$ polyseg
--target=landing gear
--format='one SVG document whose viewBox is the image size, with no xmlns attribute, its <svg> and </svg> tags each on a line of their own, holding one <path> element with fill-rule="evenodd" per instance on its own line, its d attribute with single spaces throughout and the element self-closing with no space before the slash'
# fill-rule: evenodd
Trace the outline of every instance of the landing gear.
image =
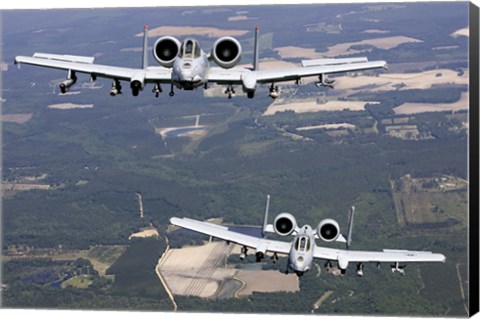
<svg viewBox="0 0 480 319">
<path fill-rule="evenodd" d="M 397 272 L 401 274 L 401 275 L 405 275 L 405 271 L 404 270 L 405 266 L 400 266 L 398 262 L 397 261 L 394 265 L 393 264 L 391 269 L 393 274 L 394 273 Z"/>
<path fill-rule="evenodd" d="M 234 86 L 229 85 L 225 91 L 224 93 L 228 95 L 228 99 L 231 99 L 234 94 L 235 96 L 235 91 L 233 87 Z"/>
<path fill-rule="evenodd" d="M 252 91 L 248 91 L 250 92 L 247 92 L 247 97 L 250 99 L 254 98 L 254 93 L 256 92 Z"/>
<path fill-rule="evenodd" d="M 169 96 L 172 97 L 174 96 L 174 86 L 172 82 L 171 87 L 171 89 L 169 93 Z"/>
<path fill-rule="evenodd" d="M 118 94 L 122 94 L 122 87 L 119 80 L 115 79 L 112 83 L 112 87 L 110 91 L 110 95 L 112 96 L 116 96 Z"/>
<path fill-rule="evenodd" d="M 271 258 L 273 264 L 274 262 L 274 264 L 278 261 L 278 257 L 277 253 L 274 253 Z"/>
<path fill-rule="evenodd" d="M 364 265 L 361 263 L 360 262 L 357 266 L 357 274 L 359 277 L 363 277 L 363 273 L 364 275 L 363 271 Z"/>
<path fill-rule="evenodd" d="M 275 86 L 274 83 L 272 83 L 269 89 L 270 92 L 269 95 L 272 99 L 276 99 L 277 98 L 279 94 L 279 90 L 278 86 Z"/>
<path fill-rule="evenodd" d="M 329 80 L 325 74 L 320 74 L 319 77 L 319 81 L 314 84 L 318 87 L 324 86 L 329 87 L 333 89 L 333 82 L 334 84 L 335 80 Z"/>
<path fill-rule="evenodd" d="M 325 263 L 325 267 L 327 271 L 331 269 L 332 267 L 331 263 L 332 262 L 328 261 Z"/>
<path fill-rule="evenodd" d="M 244 260 L 246 258 L 248 250 L 246 246 L 243 246 L 241 249 L 241 251 L 240 256 L 239 256 L 241 260 Z"/>
<path fill-rule="evenodd" d="M 156 83 L 154 86 L 153 90 L 152 91 L 155 95 L 156 98 L 158 98 L 160 93 L 162 92 L 162 91 L 161 87 L 159 83 Z"/>
</svg>

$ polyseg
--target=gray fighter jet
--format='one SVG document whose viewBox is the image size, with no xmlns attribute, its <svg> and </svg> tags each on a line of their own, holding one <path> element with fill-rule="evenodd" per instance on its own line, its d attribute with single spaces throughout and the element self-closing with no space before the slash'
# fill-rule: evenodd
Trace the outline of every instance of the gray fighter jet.
<svg viewBox="0 0 480 319">
<path fill-rule="evenodd" d="M 153 84 L 153 92 L 157 98 L 162 91 L 162 84 L 170 85 L 170 96 L 174 96 L 174 87 L 185 90 L 192 90 L 199 87 L 207 89 L 210 83 L 214 83 L 227 86 L 225 92 L 230 99 L 235 93 L 234 86 L 240 86 L 249 98 L 253 98 L 258 84 L 270 83 L 269 96 L 273 98 L 278 97 L 279 91 L 275 83 L 289 81 L 293 81 L 298 84 L 301 78 L 306 77 L 318 76 L 317 86 L 327 86 L 332 87 L 334 81 L 326 78 L 328 74 L 383 68 L 388 68 L 385 61 L 369 61 L 366 57 L 339 59 L 319 59 L 302 61 L 302 66 L 269 70 L 259 70 L 258 47 L 258 26 L 255 30 L 254 58 L 252 67 L 243 67 L 237 66 L 243 53 L 239 41 L 232 37 L 222 37 L 217 40 L 209 53 L 205 53 L 195 39 L 189 37 L 182 42 L 171 36 L 165 36 L 158 39 L 153 46 L 153 56 L 160 66 L 148 66 L 148 27 L 144 27 L 143 53 L 143 63 L 142 68 L 132 68 L 95 64 L 94 57 L 40 53 L 35 53 L 32 57 L 22 56 L 16 56 L 14 64 L 26 64 L 64 70 L 68 71 L 66 79 L 60 83 L 60 89 L 63 94 L 77 82 L 77 73 L 88 74 L 93 82 L 97 77 L 113 79 L 110 94 L 113 96 L 122 93 L 122 86 L 120 81 L 127 81 L 134 96 L 138 95 L 148 83 Z M 211 61 L 217 63 L 217 67 L 209 65 Z"/>
<path fill-rule="evenodd" d="M 338 223 L 332 219 L 325 219 L 314 229 L 308 225 L 299 227 L 294 217 L 288 213 L 281 213 L 275 218 L 273 224 L 268 224 L 269 195 L 266 206 L 264 224 L 262 230 L 262 238 L 243 234 L 230 230 L 226 227 L 187 218 L 178 218 L 174 217 L 170 219 L 171 224 L 230 242 L 238 244 L 242 246 L 240 258 L 245 258 L 249 247 L 254 249 L 257 262 L 264 258 L 267 253 L 271 253 L 272 262 L 276 262 L 279 254 L 288 255 L 287 273 L 291 270 L 299 276 L 311 269 L 314 258 L 326 261 L 326 266 L 331 267 L 333 261 L 337 262 L 341 274 L 345 274 L 347 268 L 350 263 L 355 263 L 357 268 L 357 275 L 363 276 L 363 263 L 371 262 L 379 264 L 385 262 L 392 264 L 392 272 L 398 272 L 404 274 L 404 267 L 399 263 L 418 262 L 445 262 L 446 258 L 444 255 L 427 251 L 417 251 L 385 249 L 379 252 L 350 250 L 354 212 L 354 206 L 350 212 L 350 218 L 347 238 L 341 234 Z M 326 242 L 342 242 L 346 244 L 346 249 L 327 248 L 316 245 L 315 239 L 320 239 Z M 294 239 L 290 243 L 266 238 L 266 233 L 275 233 L 282 236 L 294 235 Z"/>
</svg>

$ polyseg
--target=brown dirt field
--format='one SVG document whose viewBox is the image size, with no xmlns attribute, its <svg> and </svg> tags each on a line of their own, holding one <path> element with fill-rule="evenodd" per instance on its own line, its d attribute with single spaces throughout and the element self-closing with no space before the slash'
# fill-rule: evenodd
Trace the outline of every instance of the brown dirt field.
<svg viewBox="0 0 480 319">
<path fill-rule="evenodd" d="M 233 16 L 228 18 L 228 21 L 231 22 L 243 21 L 252 20 L 258 19 L 259 18 L 251 17 L 250 17 L 246 15 L 236 15 L 238 16 Z"/>
<path fill-rule="evenodd" d="M 317 104 L 316 100 L 292 100 L 291 102 L 283 104 L 278 103 L 274 103 L 270 105 L 264 114 L 265 116 L 269 115 L 273 115 L 277 112 L 283 112 L 288 110 L 292 110 L 296 113 L 312 112 L 327 111 L 340 111 L 346 109 L 354 111 L 363 111 L 366 103 L 377 103 L 379 102 L 352 101 L 329 101 L 323 104 Z"/>
<path fill-rule="evenodd" d="M 54 104 L 48 105 L 48 108 L 55 109 L 60 109 L 64 110 L 71 109 L 77 109 L 92 108 L 95 106 L 92 104 L 80 104 L 66 103 L 63 103 L 59 104 Z"/>
<path fill-rule="evenodd" d="M 469 92 L 462 92 L 461 97 L 457 102 L 451 103 L 405 103 L 393 109 L 396 114 L 412 114 L 426 112 L 453 111 L 465 110 L 469 108 Z"/>
<path fill-rule="evenodd" d="M 2 114 L 1 117 L 1 121 L 4 122 L 10 122 L 20 124 L 24 124 L 31 120 L 33 113 L 21 113 L 17 114 Z"/>
<path fill-rule="evenodd" d="M 184 129 L 205 128 L 206 127 L 202 125 L 194 126 L 177 127 L 163 128 L 155 128 L 155 133 L 158 134 L 164 139 L 166 138 L 169 132 L 182 129 Z M 178 137 L 189 137 L 193 139 L 197 139 L 207 134 L 207 130 L 205 129 L 201 129 L 203 130 L 197 130 L 187 131 L 187 132 L 176 135 Z"/>
<path fill-rule="evenodd" d="M 173 26 L 164 26 L 148 30 L 149 37 L 172 36 L 199 36 L 214 37 L 212 38 L 227 36 L 238 37 L 246 34 L 250 31 L 242 30 L 224 30 L 216 28 L 209 27 Z M 142 37 L 144 33 L 134 35 L 138 37 Z"/>
<path fill-rule="evenodd" d="M 131 234 L 129 237 L 129 239 L 134 238 L 141 238 L 154 237 L 158 237 L 159 235 L 158 231 L 154 228 L 150 228 L 139 232 Z"/>
<path fill-rule="evenodd" d="M 301 131 L 319 129 L 332 129 L 347 128 L 354 129 L 355 127 L 355 125 L 348 123 L 336 123 L 332 124 L 326 124 L 313 126 L 299 127 L 298 126 L 297 130 Z"/>
<path fill-rule="evenodd" d="M 427 89 L 434 85 L 449 84 L 468 85 L 469 81 L 469 73 L 467 70 L 462 76 L 458 76 L 456 71 L 446 69 L 440 69 L 436 70 L 432 70 L 419 73 L 383 73 L 378 76 L 366 76 L 362 75 L 354 77 L 348 76 L 337 77 L 334 85 L 335 89 L 346 90 L 355 90 L 364 85 L 370 85 L 374 87 L 369 88 L 369 91 L 377 91 L 396 90 L 398 85 L 405 85 L 399 89 L 401 90 L 416 89 Z"/>
<path fill-rule="evenodd" d="M 246 284 L 243 289 L 239 293 L 240 296 L 250 295 L 253 291 L 260 292 L 276 292 L 280 291 L 293 292 L 299 291 L 299 281 L 297 276 L 293 274 L 286 275 L 276 270 L 239 270 L 236 276 L 237 278 Z"/>
<path fill-rule="evenodd" d="M 390 49 L 404 43 L 415 42 L 421 42 L 423 41 L 404 36 L 393 36 L 391 37 L 386 37 L 364 40 L 356 42 L 342 43 L 328 47 L 328 52 L 315 52 L 315 49 L 310 49 L 290 46 L 275 48 L 274 50 L 278 51 L 282 58 L 314 58 L 333 57 L 341 55 L 346 55 L 355 54 L 368 51 L 369 50 L 354 50 L 349 48 L 355 45 L 370 45 L 382 49 Z"/>
<path fill-rule="evenodd" d="M 213 296 L 217 291 L 222 281 L 234 275 L 235 269 L 227 269 L 220 266 L 233 247 L 233 245 L 228 246 L 223 242 L 213 242 L 201 246 L 187 247 L 180 249 L 173 249 L 169 250 L 162 260 L 160 266 L 161 272 L 173 294 L 190 296 L 209 297 Z"/>
<path fill-rule="evenodd" d="M 372 29 L 368 29 L 361 32 L 364 33 L 374 33 L 381 34 L 390 33 L 390 31 L 386 30 Z"/>
<path fill-rule="evenodd" d="M 32 190 L 48 190 L 52 187 L 48 184 L 37 184 L 17 183 L 3 182 L 1 187 L 5 190 L 25 191 Z"/>
</svg>

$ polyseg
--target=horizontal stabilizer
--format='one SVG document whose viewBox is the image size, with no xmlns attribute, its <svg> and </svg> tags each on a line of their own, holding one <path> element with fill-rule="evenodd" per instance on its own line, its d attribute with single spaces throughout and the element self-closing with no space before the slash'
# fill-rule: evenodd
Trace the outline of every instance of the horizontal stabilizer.
<svg viewBox="0 0 480 319">
<path fill-rule="evenodd" d="M 70 55 L 62 55 L 52 54 L 40 53 L 36 53 L 32 56 L 35 58 L 38 58 L 52 60 L 70 62 L 80 63 L 91 64 L 95 61 L 95 57 L 80 56 Z"/>
<path fill-rule="evenodd" d="M 319 66 L 329 65 L 346 64 L 357 63 L 368 62 L 368 59 L 365 57 L 359 57 L 357 58 L 341 58 L 337 59 L 331 58 L 324 59 L 302 60 L 302 66 L 304 67 Z"/>
</svg>

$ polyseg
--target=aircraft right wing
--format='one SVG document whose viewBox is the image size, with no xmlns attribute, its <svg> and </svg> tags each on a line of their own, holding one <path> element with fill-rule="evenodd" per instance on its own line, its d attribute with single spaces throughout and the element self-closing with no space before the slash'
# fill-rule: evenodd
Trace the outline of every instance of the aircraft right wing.
<svg viewBox="0 0 480 319">
<path fill-rule="evenodd" d="M 154 82 L 169 83 L 171 80 L 171 70 L 163 67 L 149 67 L 145 69 L 137 68 L 132 68 L 112 66 L 97 64 L 93 63 L 95 57 L 91 57 L 68 55 L 64 55 L 40 53 L 35 53 L 32 57 L 22 56 L 15 57 L 15 64 L 26 64 L 76 72 L 88 74 L 97 77 L 131 81 L 136 78 L 140 78 L 144 82 Z"/>
<path fill-rule="evenodd" d="M 227 227 L 222 226 L 187 218 L 179 218 L 173 217 L 169 220 L 171 224 L 197 232 L 221 239 L 230 242 L 256 249 L 257 251 L 268 252 L 274 252 L 282 254 L 289 254 L 291 247 L 291 243 L 254 237 L 229 230 Z"/>
</svg>

